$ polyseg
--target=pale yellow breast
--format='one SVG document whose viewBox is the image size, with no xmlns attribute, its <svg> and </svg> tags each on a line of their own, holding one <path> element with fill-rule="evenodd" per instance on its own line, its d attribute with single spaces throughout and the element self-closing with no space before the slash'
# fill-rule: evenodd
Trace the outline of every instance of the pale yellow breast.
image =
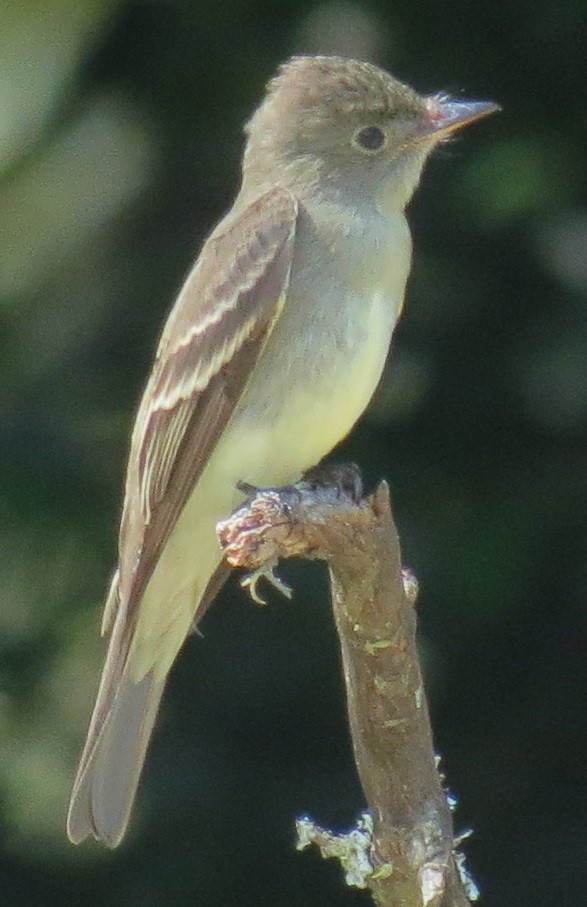
<svg viewBox="0 0 587 907">
<path fill-rule="evenodd" d="M 267 422 L 238 422 L 227 434 L 221 445 L 224 450 L 218 452 L 218 467 L 223 460 L 221 472 L 229 474 L 237 470 L 240 477 L 254 484 L 277 484 L 296 480 L 303 471 L 315 465 L 348 434 L 367 406 L 378 384 L 386 359 L 396 314 L 393 304 L 383 292 L 375 292 L 367 304 L 363 299 L 360 304 L 364 317 L 362 329 L 355 345 L 334 355 L 322 371 L 304 379 L 291 382 L 283 403 Z"/>
</svg>

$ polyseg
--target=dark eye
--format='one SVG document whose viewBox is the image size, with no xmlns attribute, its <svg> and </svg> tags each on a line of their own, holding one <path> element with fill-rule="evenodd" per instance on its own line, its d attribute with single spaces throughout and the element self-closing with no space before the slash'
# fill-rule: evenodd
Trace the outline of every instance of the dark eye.
<svg viewBox="0 0 587 907">
<path fill-rule="evenodd" d="M 376 151 L 380 149 L 385 145 L 387 138 L 385 133 L 378 125 L 371 125 L 361 129 L 354 135 L 354 141 L 363 149 L 367 151 Z"/>
</svg>

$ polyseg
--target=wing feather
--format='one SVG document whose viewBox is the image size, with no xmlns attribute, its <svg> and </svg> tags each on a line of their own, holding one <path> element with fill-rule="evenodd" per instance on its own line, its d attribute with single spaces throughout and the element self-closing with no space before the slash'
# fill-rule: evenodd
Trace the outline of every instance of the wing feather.
<svg viewBox="0 0 587 907">
<path fill-rule="evenodd" d="M 295 199 L 285 190 L 277 188 L 259 198 L 238 215 L 230 215 L 207 241 L 173 308 L 159 343 L 155 364 L 140 405 L 132 438 L 119 543 L 119 561 L 115 602 L 111 601 L 104 616 L 105 632 L 110 630 L 121 602 L 125 608 L 125 630 L 120 665 L 124 662 L 138 604 L 163 548 L 182 509 L 200 475 L 243 390 L 283 305 L 289 280 L 297 209 Z"/>
</svg>

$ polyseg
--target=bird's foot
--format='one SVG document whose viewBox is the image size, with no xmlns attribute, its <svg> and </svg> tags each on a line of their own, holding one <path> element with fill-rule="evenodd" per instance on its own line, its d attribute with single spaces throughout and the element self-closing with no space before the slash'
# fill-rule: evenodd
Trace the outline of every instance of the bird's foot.
<svg viewBox="0 0 587 907">
<path fill-rule="evenodd" d="M 308 470 L 303 474 L 301 482 L 308 484 L 318 489 L 332 486 L 334 491 L 341 495 L 349 496 L 356 504 L 360 502 L 364 494 L 362 476 L 359 467 L 353 463 L 335 463 L 320 464 Z"/>
<path fill-rule="evenodd" d="M 291 599 L 293 594 L 292 588 L 279 577 L 274 572 L 277 563 L 276 561 L 258 568 L 245 576 L 241 581 L 241 586 L 247 589 L 253 601 L 260 605 L 264 605 L 268 603 L 263 599 L 257 590 L 257 585 L 261 577 L 265 579 L 286 598 Z"/>
</svg>

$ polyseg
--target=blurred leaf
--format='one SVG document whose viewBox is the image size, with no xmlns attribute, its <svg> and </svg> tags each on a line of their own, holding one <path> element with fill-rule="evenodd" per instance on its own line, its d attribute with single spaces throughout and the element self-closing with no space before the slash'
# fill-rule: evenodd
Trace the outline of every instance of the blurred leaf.
<svg viewBox="0 0 587 907">
<path fill-rule="evenodd" d="M 540 212 L 557 206 L 572 195 L 575 173 L 575 156 L 571 148 L 566 149 L 560 141 L 555 143 L 545 136 L 528 138 L 511 138 L 498 144 L 488 142 L 456 177 L 458 182 L 457 194 L 469 208 L 473 208 L 490 226 L 499 226 L 517 217 Z"/>
<path fill-rule="evenodd" d="M 0 10 L 0 90 L 2 98 L 0 109 L 0 175 L 36 142 L 56 112 L 65 92 L 74 90 L 74 76 L 81 57 L 96 39 L 100 31 L 122 0 L 49 0 L 43 3 L 36 0 L 3 0 Z"/>
</svg>

